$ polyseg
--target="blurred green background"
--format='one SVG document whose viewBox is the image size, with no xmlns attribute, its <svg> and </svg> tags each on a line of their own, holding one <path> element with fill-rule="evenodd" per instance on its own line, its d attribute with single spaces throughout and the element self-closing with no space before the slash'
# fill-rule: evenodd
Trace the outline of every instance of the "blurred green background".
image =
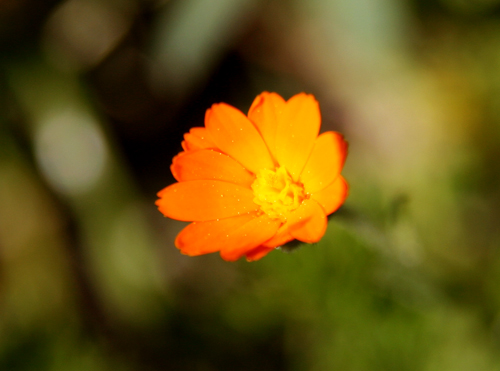
<svg viewBox="0 0 500 371">
<path fill-rule="evenodd" d="M 216 370 L 466 371 L 500 370 L 500 0 L 0 0 L 0 370 L 76 371 L 81 370 Z M 188 128 L 203 125 L 204 112 L 212 103 L 224 101 L 246 111 L 256 95 L 265 90 L 277 92 L 287 98 L 303 90 L 316 96 L 322 109 L 323 129 L 342 131 L 351 145 L 344 173 L 352 188 L 346 204 L 330 218 L 327 234 L 319 244 L 299 247 L 288 253 L 277 250 L 258 262 L 224 263 L 217 254 L 193 258 L 179 254 L 172 242 L 184 224 L 166 219 L 155 209 L 156 192 L 173 182 L 168 166 Z"/>
</svg>

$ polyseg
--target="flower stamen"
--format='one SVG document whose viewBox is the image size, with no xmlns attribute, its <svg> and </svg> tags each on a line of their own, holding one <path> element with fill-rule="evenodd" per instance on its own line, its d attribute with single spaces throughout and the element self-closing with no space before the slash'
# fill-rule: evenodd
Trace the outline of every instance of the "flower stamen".
<svg viewBox="0 0 500 371">
<path fill-rule="evenodd" d="M 284 223 L 287 219 L 288 214 L 298 208 L 302 202 L 307 197 L 302 184 L 294 182 L 292 178 L 284 167 L 280 166 L 276 171 L 265 169 L 260 170 L 256 177 L 256 179 L 251 186 L 255 196 L 253 201 L 260 206 L 261 211 L 265 213 L 272 219 L 279 219 Z"/>
</svg>

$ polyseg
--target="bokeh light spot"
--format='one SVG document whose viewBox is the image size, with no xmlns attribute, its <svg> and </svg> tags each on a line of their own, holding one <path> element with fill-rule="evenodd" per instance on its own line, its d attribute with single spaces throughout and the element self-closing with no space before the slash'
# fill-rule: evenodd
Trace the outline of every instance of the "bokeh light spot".
<svg viewBox="0 0 500 371">
<path fill-rule="evenodd" d="M 72 195 L 84 193 L 92 189 L 102 174 L 107 156 L 107 152 L 104 138 L 102 132 L 92 118 L 81 112 L 69 111 L 67 112 L 60 112 L 48 118 L 40 127 L 36 134 L 35 143 L 36 158 L 42 172 L 51 185 L 60 192 L 66 195 Z"/>
</svg>

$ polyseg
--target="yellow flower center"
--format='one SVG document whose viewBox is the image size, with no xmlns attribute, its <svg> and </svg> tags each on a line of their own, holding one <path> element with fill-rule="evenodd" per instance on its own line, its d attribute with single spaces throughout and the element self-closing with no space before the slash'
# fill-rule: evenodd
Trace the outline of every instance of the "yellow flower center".
<svg viewBox="0 0 500 371">
<path fill-rule="evenodd" d="M 251 186 L 255 196 L 253 201 L 260 206 L 261 210 L 273 219 L 279 219 L 285 223 L 289 212 L 296 210 L 306 197 L 304 190 L 303 185 L 299 183 L 295 183 L 285 168 L 282 166 L 275 171 L 266 169 L 260 170 L 256 177 L 256 179 Z"/>
</svg>

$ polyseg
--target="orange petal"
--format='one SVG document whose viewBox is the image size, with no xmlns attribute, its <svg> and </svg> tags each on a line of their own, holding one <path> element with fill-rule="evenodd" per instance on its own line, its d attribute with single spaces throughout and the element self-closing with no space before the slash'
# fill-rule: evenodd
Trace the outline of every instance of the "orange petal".
<svg viewBox="0 0 500 371">
<path fill-rule="evenodd" d="M 265 241 L 270 239 L 277 231 L 280 224 L 280 220 L 271 220 L 268 216 L 264 214 L 247 222 L 236 229 L 227 232 L 226 239 L 220 253 L 223 259 L 229 261 L 234 261 L 259 246 Z"/>
<path fill-rule="evenodd" d="M 274 247 L 268 248 L 270 247 L 264 247 L 266 246 L 262 245 L 258 247 L 245 254 L 247 261 L 256 261 L 267 255 L 267 254 L 275 249 Z"/>
<path fill-rule="evenodd" d="M 256 177 L 250 173 L 240 164 L 232 158 L 220 152 L 208 149 L 203 149 L 187 152 L 183 152 L 174 157 L 171 167 L 172 174 L 178 181 L 201 180 L 218 180 L 225 181 L 249 187 Z"/>
<path fill-rule="evenodd" d="M 184 140 L 182 143 L 182 148 L 186 151 L 209 148 L 216 148 L 215 144 L 211 138 L 206 128 L 202 127 L 193 127 L 188 133 L 184 134 Z"/>
<path fill-rule="evenodd" d="M 339 175 L 335 181 L 325 188 L 315 193 L 311 194 L 311 198 L 318 202 L 322 206 L 327 216 L 337 210 L 344 202 L 348 195 L 349 188 L 348 184 L 341 174 Z"/>
<path fill-rule="evenodd" d="M 258 205 L 253 202 L 254 195 L 251 189 L 231 183 L 215 180 L 193 180 L 184 182 L 175 183 L 165 188 L 158 193 L 159 200 L 156 201 L 159 211 L 170 218 L 185 221 L 205 221 L 226 218 L 254 211 L 258 209 Z"/>
<path fill-rule="evenodd" d="M 175 243 L 176 247 L 184 254 L 194 256 L 211 253 L 221 250 L 229 242 L 229 237 L 228 233 L 233 233 L 241 226 L 257 217 L 256 213 L 251 213 L 224 219 L 201 222 L 195 222 L 190 224 L 181 231 L 177 236 Z"/>
<path fill-rule="evenodd" d="M 321 121 L 318 103 L 312 95 L 307 95 L 302 93 L 292 97 L 286 104 L 282 114 L 280 115 L 276 134 L 276 158 L 280 165 L 284 166 L 288 171 L 294 180 L 298 182 L 299 176 L 307 161 L 314 146 L 315 141 L 319 131 Z"/>
<path fill-rule="evenodd" d="M 339 174 L 344 164 L 347 150 L 347 144 L 344 140 L 341 134 L 331 131 L 322 134 L 316 139 L 314 147 L 308 160 L 300 176 L 300 181 L 302 182 L 307 193 L 314 193 L 324 188 L 335 180 Z"/>
<path fill-rule="evenodd" d="M 286 224 L 282 225 L 274 237 L 264 243 L 263 246 L 270 248 L 275 248 L 283 245 L 288 242 L 289 242 L 295 238 L 291 236 L 289 232 L 289 228 L 290 224 L 288 223 L 284 223 Z"/>
<path fill-rule="evenodd" d="M 264 141 L 257 129 L 247 117 L 240 111 L 233 107 L 223 103 L 215 104 L 207 112 L 205 120 L 205 124 L 212 138 L 219 149 L 241 163 L 245 168 L 254 173 L 262 169 L 274 169 L 274 162 Z"/>
<path fill-rule="evenodd" d="M 269 248 L 282 246 L 287 243 L 295 239 L 298 239 L 304 242 L 317 242 L 324 235 L 326 228 L 326 218 L 325 213 L 321 207 L 316 201 L 310 199 L 304 201 L 298 209 L 290 213 L 285 224 L 281 226 L 277 233 L 269 240 L 262 245 Z"/>
<path fill-rule="evenodd" d="M 298 209 L 291 213 L 287 221 L 290 225 L 289 229 L 290 235 L 299 240 L 304 242 L 311 243 L 318 242 L 323 236 L 326 231 L 327 223 L 327 219 L 323 209 L 316 201 L 309 199 L 303 202 Z"/>
<path fill-rule="evenodd" d="M 248 113 L 248 118 L 255 124 L 265 141 L 272 155 L 275 157 L 275 144 L 276 132 L 278 124 L 278 119 L 285 107 L 285 101 L 282 97 L 275 93 L 264 92 L 256 97 L 251 106 Z"/>
</svg>

